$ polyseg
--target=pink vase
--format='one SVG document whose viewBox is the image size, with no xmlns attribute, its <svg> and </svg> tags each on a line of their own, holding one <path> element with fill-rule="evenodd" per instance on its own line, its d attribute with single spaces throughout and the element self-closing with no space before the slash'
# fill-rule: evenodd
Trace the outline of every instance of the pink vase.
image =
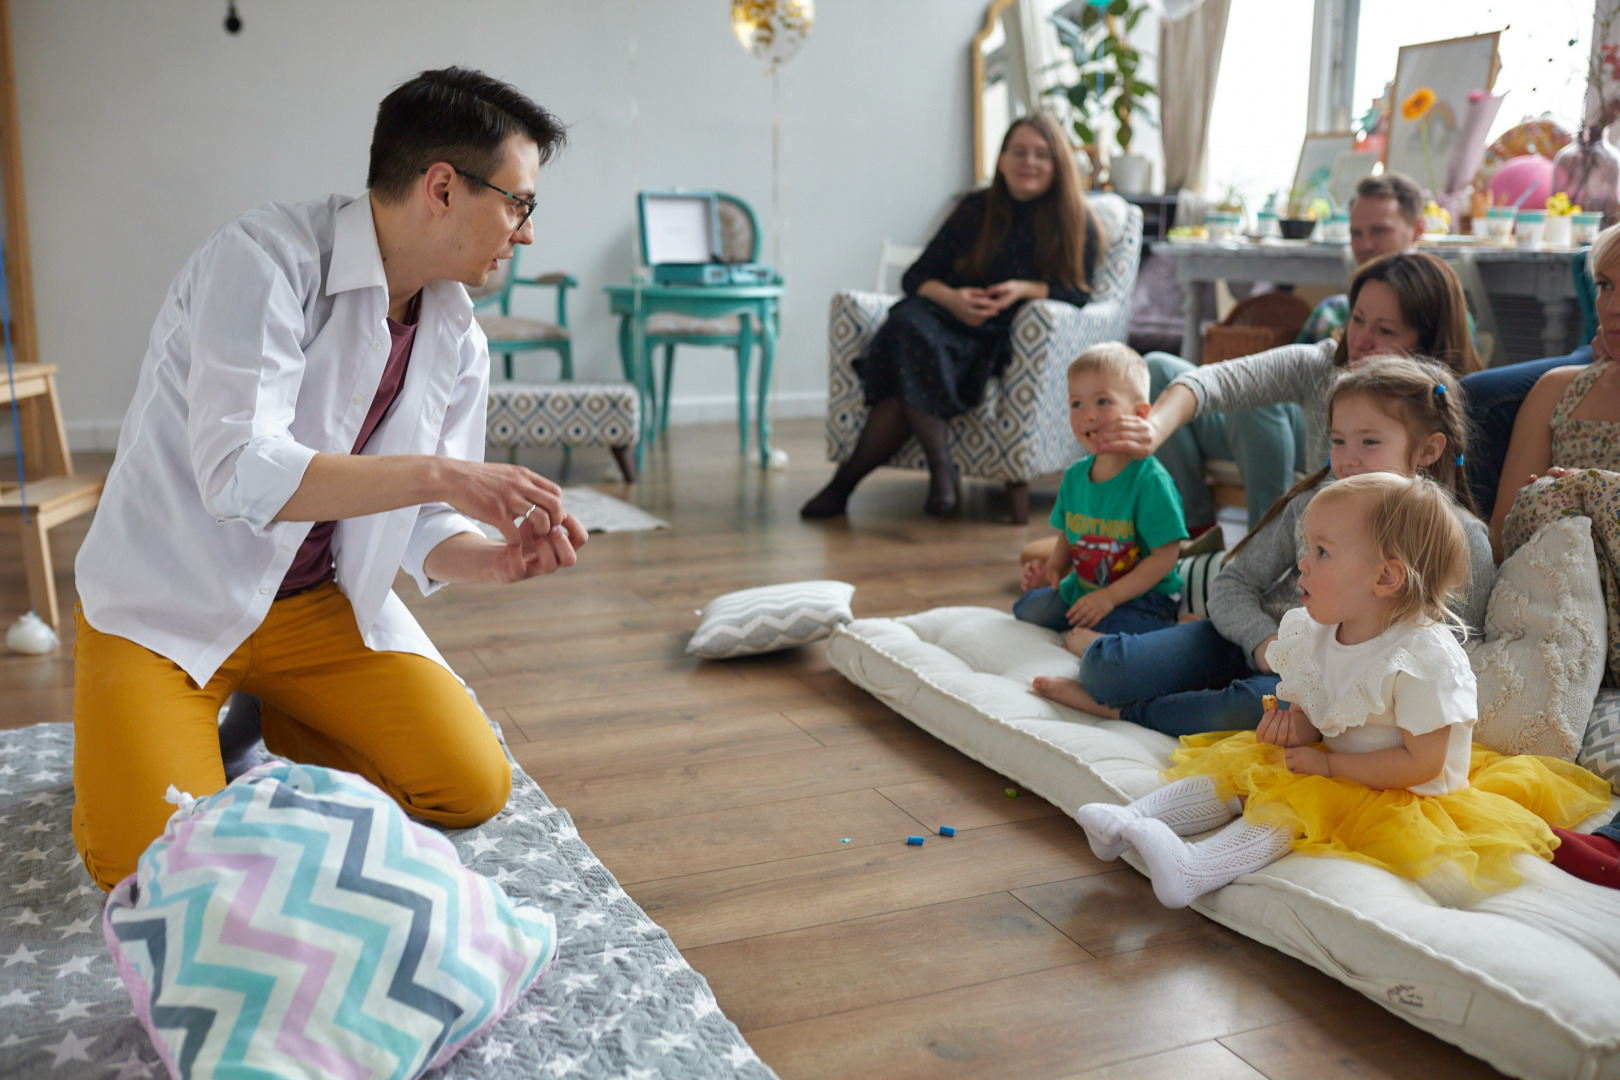
<svg viewBox="0 0 1620 1080">
<path fill-rule="evenodd" d="M 1601 128 L 1587 128 L 1555 156 L 1552 187 L 1554 192 L 1565 191 L 1571 203 L 1579 205 L 1588 212 L 1602 212 L 1604 228 L 1614 224 L 1620 219 L 1620 152 L 1607 140 Z"/>
</svg>

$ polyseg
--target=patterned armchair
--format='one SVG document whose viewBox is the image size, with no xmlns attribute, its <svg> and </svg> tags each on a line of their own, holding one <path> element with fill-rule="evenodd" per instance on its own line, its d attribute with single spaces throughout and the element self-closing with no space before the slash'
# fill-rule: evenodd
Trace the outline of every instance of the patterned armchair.
<svg viewBox="0 0 1620 1080">
<path fill-rule="evenodd" d="M 950 421 L 950 454 L 963 476 L 1005 482 L 1014 524 L 1027 523 L 1030 480 L 1062 471 L 1082 455 L 1068 424 L 1066 371 L 1071 360 L 1087 347 L 1108 340 L 1125 341 L 1130 329 L 1131 301 L 1142 244 L 1141 209 L 1110 193 L 1087 197 L 1107 246 L 1092 283 L 1093 298 L 1083 309 L 1055 301 L 1027 302 L 1012 325 L 1013 356 L 1002 375 L 989 381 L 983 402 L 974 410 Z M 828 459 L 839 463 L 851 454 L 865 423 L 867 410 L 853 362 L 864 351 L 898 297 L 846 290 L 832 297 L 829 316 L 829 398 L 827 420 Z M 896 467 L 926 469 L 922 449 L 913 438 L 889 462 Z"/>
</svg>

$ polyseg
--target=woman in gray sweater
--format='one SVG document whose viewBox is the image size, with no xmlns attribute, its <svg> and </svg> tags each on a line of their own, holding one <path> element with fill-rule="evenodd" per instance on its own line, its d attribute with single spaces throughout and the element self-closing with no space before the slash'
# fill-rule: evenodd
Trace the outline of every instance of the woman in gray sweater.
<svg viewBox="0 0 1620 1080">
<path fill-rule="evenodd" d="M 1330 463 L 1280 499 L 1230 556 L 1212 584 L 1208 605 L 1210 618 L 1136 636 L 1109 635 L 1096 640 L 1082 656 L 1079 682 L 1058 678 L 1036 678 L 1034 688 L 1041 695 L 1097 715 L 1123 719 L 1173 735 L 1255 728 L 1263 713 L 1262 696 L 1274 693 L 1278 681 L 1265 656 L 1285 612 L 1300 605 L 1297 564 L 1303 555 L 1302 517 L 1312 497 L 1335 479 L 1368 472 L 1426 473 L 1453 492 L 1470 549 L 1471 573 L 1466 595 L 1456 598 L 1457 609 L 1473 633 L 1481 629 L 1495 573 L 1486 527 L 1473 513 L 1464 474 L 1467 409 L 1453 373 L 1436 363 L 1383 355 L 1338 376 L 1326 394 L 1324 438 L 1331 446 Z"/>
<path fill-rule="evenodd" d="M 1460 376 L 1480 368 L 1468 329 L 1466 300 L 1456 274 L 1440 259 L 1418 252 L 1400 252 L 1367 263 L 1353 276 L 1348 293 L 1351 315 L 1340 340 L 1307 345 L 1289 345 L 1244 358 L 1199 367 L 1176 378 L 1160 394 L 1147 418 L 1128 417 L 1100 433 L 1098 450 L 1144 457 L 1156 452 L 1188 502 L 1189 492 L 1202 487 L 1204 458 L 1230 455 L 1224 415 L 1281 403 L 1297 403 L 1305 426 L 1304 460 L 1296 465 L 1307 474 L 1319 470 L 1329 458 L 1325 405 L 1335 375 L 1371 356 L 1390 353 L 1426 356 L 1441 361 Z M 1296 463 L 1268 459 L 1239 461 L 1245 480 L 1282 492 L 1293 482 Z"/>
</svg>

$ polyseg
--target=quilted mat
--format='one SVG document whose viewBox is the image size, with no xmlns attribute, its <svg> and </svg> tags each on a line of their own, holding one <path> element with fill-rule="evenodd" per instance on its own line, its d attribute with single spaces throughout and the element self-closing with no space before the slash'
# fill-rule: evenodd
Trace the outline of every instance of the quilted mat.
<svg viewBox="0 0 1620 1080">
<path fill-rule="evenodd" d="M 556 918 L 559 961 L 500 1022 L 430 1077 L 489 1080 L 576 1078 L 580 1080 L 738 1078 L 757 1080 L 773 1076 L 720 1010 L 705 980 L 686 963 L 667 935 L 634 903 L 580 838 L 570 819 L 514 764 L 513 794 L 504 812 L 479 828 L 449 834 L 463 864 L 490 877 L 511 896 L 532 898 Z M 70 835 L 72 730 L 66 723 L 0 731 L 0 1077 L 117 1080 L 160 1078 L 166 1074 L 135 1015 L 100 934 L 103 893 L 91 884 L 77 857 Z"/>
</svg>

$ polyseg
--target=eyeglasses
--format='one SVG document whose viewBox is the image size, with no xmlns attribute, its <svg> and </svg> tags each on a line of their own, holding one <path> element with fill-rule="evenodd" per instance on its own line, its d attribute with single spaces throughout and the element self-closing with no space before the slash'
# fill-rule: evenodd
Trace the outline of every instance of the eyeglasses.
<svg viewBox="0 0 1620 1080">
<path fill-rule="evenodd" d="M 497 192 L 507 197 L 515 207 L 521 208 L 522 212 L 515 225 L 514 230 L 522 228 L 537 207 L 537 199 L 521 197 L 496 186 L 480 177 L 456 168 L 457 175 Z M 420 171 L 424 174 L 428 171 L 424 169 Z"/>
<path fill-rule="evenodd" d="M 1025 161 L 1048 162 L 1053 161 L 1051 153 L 1043 149 L 1037 150 L 1029 150 L 1022 148 L 1017 148 L 1004 151 L 1008 156 L 1016 160 Z"/>
</svg>

